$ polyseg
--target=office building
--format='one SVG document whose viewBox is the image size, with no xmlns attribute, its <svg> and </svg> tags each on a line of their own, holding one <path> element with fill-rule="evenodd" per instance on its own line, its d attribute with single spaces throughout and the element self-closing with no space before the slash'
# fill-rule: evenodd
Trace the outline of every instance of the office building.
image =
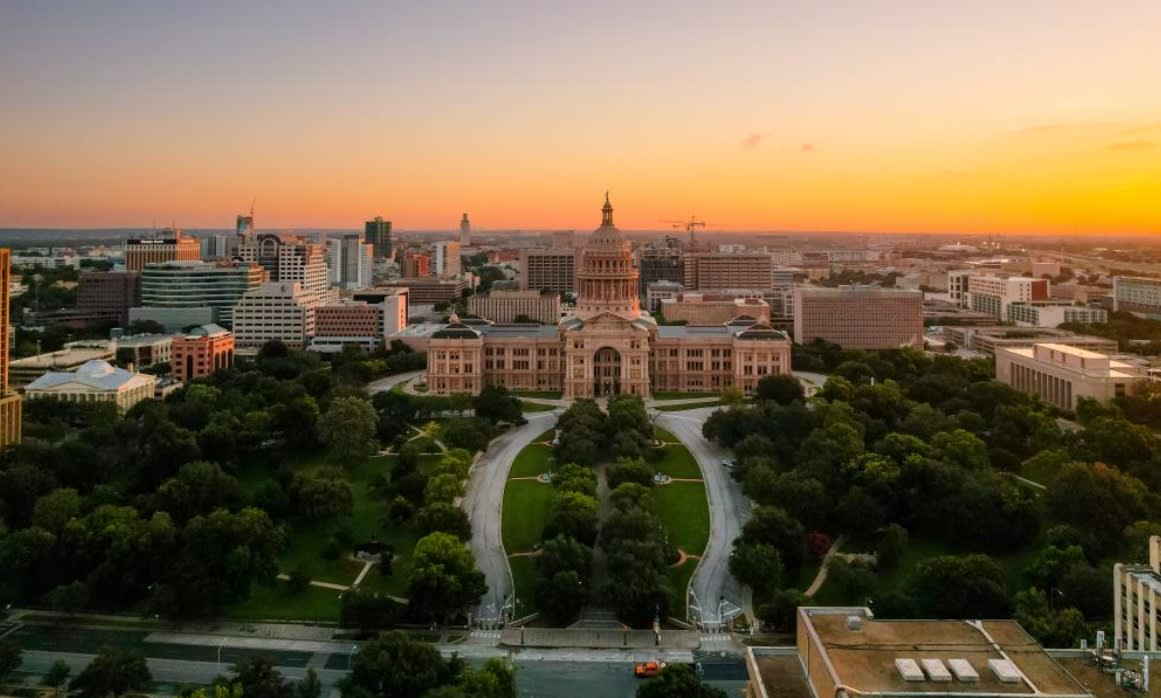
<svg viewBox="0 0 1161 698">
<path fill-rule="evenodd" d="M 684 292 L 675 297 L 660 301 L 660 311 L 666 323 L 684 323 L 692 326 L 721 325 L 736 319 L 743 318 L 764 323 L 770 323 L 770 306 L 761 298 L 739 298 L 732 295 L 695 292 Z"/>
<path fill-rule="evenodd" d="M 467 281 L 460 279 L 443 279 L 432 276 L 427 277 L 403 278 L 387 282 L 383 285 L 389 288 L 400 288 L 408 291 L 408 302 L 413 306 L 448 304 L 461 297 L 463 293 L 468 287 Z"/>
<path fill-rule="evenodd" d="M 251 263 L 185 261 L 148 264 L 141 273 L 141 306 L 130 310 L 131 320 L 155 320 L 172 332 L 193 325 L 220 324 L 227 327 L 231 326 L 234 306 L 244 294 L 259 287 L 265 279 L 265 272 L 259 265 Z"/>
<path fill-rule="evenodd" d="M 373 266 L 373 246 L 362 242 L 362 238 L 357 234 L 348 234 L 337 238 L 328 239 L 326 245 L 328 280 L 331 285 L 349 289 L 363 288 L 372 284 Z"/>
<path fill-rule="evenodd" d="M 1045 303 L 1009 303 L 1007 320 L 1020 326 L 1043 327 L 1054 328 L 1064 323 L 1097 324 L 1107 323 L 1108 311 L 1102 308 L 1086 307 L 1056 302 Z"/>
<path fill-rule="evenodd" d="M 1161 279 L 1121 276 L 1114 276 L 1113 281 L 1113 310 L 1127 312 L 1152 317 L 1161 317 Z"/>
<path fill-rule="evenodd" d="M 675 298 L 684 291 L 684 286 L 678 282 L 668 281 L 655 281 L 647 284 L 644 302 L 645 302 L 645 309 L 649 312 L 659 311 L 662 300 L 669 298 Z"/>
<path fill-rule="evenodd" d="M 966 295 L 966 306 L 974 311 L 990 313 L 1000 321 L 1006 321 L 1008 317 L 1008 308 L 1011 303 L 1026 302 L 1050 301 L 1050 282 L 1046 279 L 1035 279 L 1026 277 L 972 276 L 968 280 L 968 289 Z"/>
<path fill-rule="evenodd" d="M 172 361 L 173 334 L 145 334 L 125 335 L 118 337 L 112 342 L 114 346 L 114 355 L 118 363 L 131 363 L 134 369 L 139 370 L 157 364 L 166 364 Z"/>
<path fill-rule="evenodd" d="M 236 351 L 255 354 L 266 342 L 279 340 L 292 349 L 304 349 L 310 336 L 314 334 L 315 309 L 318 305 L 317 296 L 303 289 L 301 282 L 268 282 L 245 294 L 235 306 L 233 331 Z"/>
<path fill-rule="evenodd" d="M 142 292 L 141 272 L 117 271 L 86 271 L 80 273 L 77 286 L 77 311 L 97 318 L 109 320 L 123 326 L 129 322 L 129 308 L 140 305 Z"/>
<path fill-rule="evenodd" d="M 793 304 L 795 341 L 805 344 L 819 338 L 847 348 L 872 350 L 905 347 L 923 348 L 923 292 L 909 291 L 866 286 L 841 286 L 837 288 L 799 288 L 795 290 Z"/>
<path fill-rule="evenodd" d="M 171 368 L 173 377 L 180 382 L 186 382 L 194 379 L 208 376 L 220 369 L 232 367 L 234 363 L 234 338 L 231 332 L 216 324 L 209 324 L 193 328 L 173 339 Z"/>
<path fill-rule="evenodd" d="M 382 334 L 387 335 L 400 331 L 409 324 L 408 306 L 410 294 L 408 287 L 374 287 L 356 291 L 351 298 L 355 301 L 362 301 L 382 308 L 383 326 Z"/>
<path fill-rule="evenodd" d="M 404 254 L 401 266 L 402 277 L 408 278 L 427 277 L 431 275 L 431 257 L 428 253 L 420 252 L 408 252 Z"/>
<path fill-rule="evenodd" d="M 947 292 L 950 300 L 958 306 L 967 308 L 968 288 L 969 279 L 978 272 L 971 270 L 961 270 L 949 270 L 947 273 Z"/>
<path fill-rule="evenodd" d="M 880 620 L 866 607 L 800 607 L 796 610 L 796 652 L 788 653 L 780 648 L 754 647 L 747 649 L 748 696 L 816 696 L 820 698 L 858 698 L 864 696 L 934 698 L 962 695 L 974 698 L 1092 698 L 1092 693 L 1036 642 L 1020 624 L 1012 620 L 928 619 Z"/>
<path fill-rule="evenodd" d="M 535 249 L 521 249 L 520 256 L 520 290 L 528 290 L 549 291 L 559 293 L 574 293 L 577 289 L 577 266 L 579 254 L 577 249 L 563 248 Z"/>
<path fill-rule="evenodd" d="M 765 253 L 750 253 L 740 254 L 705 252 L 684 255 L 682 284 L 689 290 L 713 290 L 729 288 L 765 288 L 771 284 L 773 266 L 770 255 Z"/>
<path fill-rule="evenodd" d="M 642 298 L 646 298 L 649 286 L 655 282 L 662 281 L 681 284 L 684 279 L 684 273 L 683 252 L 678 239 L 672 236 L 666 236 L 662 242 L 648 245 L 639 251 L 639 275 L 640 291 Z"/>
<path fill-rule="evenodd" d="M 10 351 L 12 341 L 10 312 L 11 268 L 11 254 L 9 248 L 0 248 L 0 449 L 20 443 L 22 435 L 22 407 L 20 395 L 9 387 Z"/>
<path fill-rule="evenodd" d="M 1115 564 L 1113 570 L 1114 626 L 1112 646 L 1121 650 L 1156 652 L 1159 646 L 1158 631 L 1161 604 L 1161 536 L 1150 536 L 1148 543 L 1147 564 L 1135 562 Z"/>
<path fill-rule="evenodd" d="M 25 387 L 25 398 L 29 400 L 48 399 L 76 403 L 114 403 L 122 414 L 143 400 L 153 398 L 156 380 L 152 375 L 137 373 L 115 367 L 105 360 L 90 360 L 69 373 L 49 371 Z"/>
<path fill-rule="evenodd" d="M 380 216 L 365 222 L 363 242 L 372 245 L 374 257 L 378 259 L 391 258 L 393 250 L 392 246 L 391 221 L 384 221 Z"/>
<path fill-rule="evenodd" d="M 468 312 L 496 323 L 510 323 L 520 321 L 555 325 L 560 319 L 560 310 L 561 306 L 559 294 L 534 290 L 493 290 L 488 293 L 476 294 L 468 298 Z"/>
<path fill-rule="evenodd" d="M 444 278 L 451 278 L 461 275 L 461 268 L 460 243 L 455 241 L 443 241 L 433 244 L 434 271 L 435 275 Z"/>
<path fill-rule="evenodd" d="M 165 230 L 153 237 L 145 238 L 131 238 L 126 241 L 124 254 L 126 271 L 139 272 L 143 270 L 146 264 L 176 261 L 197 261 L 201 259 L 201 249 L 197 238 L 185 235 L 181 230 Z"/>
<path fill-rule="evenodd" d="M 223 234 L 199 236 L 201 259 L 206 260 L 215 260 L 228 258 L 230 256 L 233 242 L 236 238 Z"/>
<path fill-rule="evenodd" d="M 660 326 L 640 308 L 638 275 L 629 246 L 613 223 L 613 208 L 606 197 L 601 224 L 581 251 L 576 310 L 554 326 L 499 325 L 482 320 L 463 320 L 453 316 L 450 324 L 433 332 L 427 342 L 427 389 L 435 394 L 479 393 L 485 385 L 502 385 L 515 390 L 561 390 L 566 399 L 627 394 L 649 396 L 655 391 L 717 392 L 734 386 L 749 395 L 763 376 L 790 373 L 790 342 L 785 334 L 753 320 L 708 327 Z"/>
<path fill-rule="evenodd" d="M 323 246 L 312 242 L 303 236 L 263 233 L 239 241 L 234 251 L 235 258 L 243 262 L 258 264 L 268 272 L 268 280 L 272 282 L 297 282 L 307 294 L 314 296 L 316 304 L 330 300 L 327 263 Z"/>
<path fill-rule="evenodd" d="M 960 346 L 993 356 L 998 348 L 1027 348 L 1037 343 L 1053 343 L 1081 348 L 1100 353 L 1110 354 L 1118 352 L 1118 345 L 1115 340 L 1087 335 L 1079 335 L 1072 332 L 1056 328 L 1038 327 L 1015 330 L 1010 326 L 1003 326 L 965 325 L 946 325 L 942 327 L 943 338 Z"/>
<path fill-rule="evenodd" d="M 385 337 L 384 330 L 384 306 L 375 304 L 370 304 L 364 301 L 344 300 L 336 303 L 315 308 L 315 328 L 313 338 L 307 348 L 312 351 L 328 353 L 341 351 L 345 345 L 357 345 L 368 351 L 372 351 L 383 345 Z"/>
<path fill-rule="evenodd" d="M 1130 364 L 1112 359 L 1107 355 L 1063 344 L 1038 343 L 1028 347 L 995 349 L 996 380 L 1023 392 L 1036 395 L 1046 402 L 1063 410 L 1074 410 L 1080 397 L 1091 398 L 1103 404 L 1134 392 L 1138 384 L 1148 379 L 1143 371 Z"/>
<path fill-rule="evenodd" d="M 466 212 L 462 214 L 462 218 L 459 225 L 459 242 L 462 247 L 469 247 L 471 244 L 471 225 L 468 218 L 468 214 Z"/>
</svg>

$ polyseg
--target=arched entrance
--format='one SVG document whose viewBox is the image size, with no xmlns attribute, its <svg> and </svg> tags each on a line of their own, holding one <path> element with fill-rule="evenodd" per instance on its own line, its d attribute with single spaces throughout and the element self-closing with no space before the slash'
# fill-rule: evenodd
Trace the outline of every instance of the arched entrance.
<svg viewBox="0 0 1161 698">
<path fill-rule="evenodd" d="M 611 347 L 603 347 L 595 353 L 593 362 L 594 368 L 594 397 L 603 397 L 620 394 L 621 364 L 621 355 Z"/>
</svg>

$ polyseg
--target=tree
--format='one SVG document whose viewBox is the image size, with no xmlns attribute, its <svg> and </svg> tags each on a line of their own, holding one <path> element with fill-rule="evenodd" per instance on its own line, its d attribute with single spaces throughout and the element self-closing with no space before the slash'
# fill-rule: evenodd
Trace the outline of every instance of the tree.
<svg viewBox="0 0 1161 698">
<path fill-rule="evenodd" d="M 583 579 L 592 565 L 593 553 L 592 549 L 573 538 L 561 535 L 546 540 L 541 548 L 541 554 L 535 557 L 535 564 L 538 572 L 542 578 L 550 578 L 558 572 L 573 570 L 581 574 Z"/>
<path fill-rule="evenodd" d="M 477 602 L 487 590 L 483 574 L 477 571 L 472 553 L 460 540 L 450 534 L 437 532 L 428 535 L 418 541 L 413 551 L 412 568 L 408 576 L 408 597 L 413 607 L 430 612 L 433 617 L 439 619 Z"/>
<path fill-rule="evenodd" d="M 895 568 L 907 547 L 909 536 L 907 529 L 894 522 L 884 527 L 880 534 L 879 540 L 876 549 L 876 560 L 879 567 L 884 570 L 891 570 Z"/>
<path fill-rule="evenodd" d="M 592 497 L 574 492 L 562 492 L 553 497 L 551 513 L 544 530 L 544 537 L 548 539 L 561 535 L 573 538 L 591 547 L 596 541 L 598 522 L 598 502 Z"/>
<path fill-rule="evenodd" d="M 294 687 L 293 694 L 294 698 L 320 698 L 322 690 L 321 683 L 317 671 L 313 668 L 308 668 L 303 680 Z"/>
<path fill-rule="evenodd" d="M 523 419 L 523 409 L 519 399 L 511 395 L 505 386 L 489 385 L 483 388 L 473 401 L 476 416 L 494 422 L 522 423 Z"/>
<path fill-rule="evenodd" d="M 76 489 L 70 488 L 59 488 L 37 499 L 33 507 L 31 524 L 54 533 L 59 533 L 69 521 L 80 515 L 81 503 L 80 497 Z"/>
<path fill-rule="evenodd" d="M 348 514 L 353 510 L 353 493 L 350 484 L 340 472 L 331 467 L 313 472 L 297 471 L 292 478 L 287 492 L 292 513 L 308 521 L 318 521 Z"/>
<path fill-rule="evenodd" d="M 241 486 L 236 478 L 224 472 L 218 464 L 204 461 L 196 461 L 182 465 L 176 476 L 163 482 L 157 492 L 158 506 L 183 522 L 195 515 L 207 513 L 217 508 L 230 506 L 241 498 Z"/>
<path fill-rule="evenodd" d="M 361 646 L 351 659 L 351 671 L 340 685 L 344 698 L 421 698 L 434 689 L 453 683 L 463 671 L 462 662 L 456 659 L 444 660 L 431 644 L 416 640 L 401 632 L 388 632 Z"/>
<path fill-rule="evenodd" d="M 401 604 L 388 596 L 355 588 L 342 593 L 339 618 L 340 627 L 355 627 L 365 634 L 391 627 L 398 622 L 403 608 Z"/>
<path fill-rule="evenodd" d="M 445 473 L 428 478 L 424 494 L 424 501 L 427 507 L 435 503 L 450 503 L 464 495 L 464 486 L 462 480 L 453 474 Z"/>
<path fill-rule="evenodd" d="M 652 487 L 654 471 L 652 467 L 639 458 L 621 458 L 608 469 L 607 476 L 609 487 L 614 489 L 625 482 L 631 482 L 648 487 Z"/>
<path fill-rule="evenodd" d="M 865 566 L 853 563 L 842 557 L 836 557 L 829 562 L 828 569 L 827 583 L 832 584 L 838 589 L 844 598 L 853 603 L 861 603 L 877 585 L 877 578 L 874 572 Z"/>
<path fill-rule="evenodd" d="M 479 669 L 469 668 L 465 669 L 456 687 L 462 692 L 464 698 L 517 698 L 514 668 L 497 658 L 487 659 Z"/>
<path fill-rule="evenodd" d="M 549 577 L 541 578 L 536 589 L 536 605 L 546 620 L 554 626 L 564 626 L 576 620 L 588 599 L 588 590 L 578 570 L 561 570 Z"/>
<path fill-rule="evenodd" d="M 330 448 L 336 459 L 345 464 L 349 465 L 359 462 L 373 452 L 375 446 L 374 439 L 377 429 L 378 421 L 374 410 L 367 400 L 357 397 L 341 397 L 335 399 L 327 410 L 319 419 L 317 425 L 319 439 Z"/>
<path fill-rule="evenodd" d="M 743 527 L 742 538 L 746 543 L 766 543 L 778 550 L 784 563 L 789 567 L 796 568 L 803 556 L 803 542 L 804 529 L 802 525 L 781 508 L 760 506 L 754 508 L 752 516 Z"/>
<path fill-rule="evenodd" d="M 596 493 L 596 479 L 595 474 L 591 468 L 573 463 L 566 463 L 553 473 L 552 484 L 557 491 L 562 493 L 569 492 L 574 492 L 590 497 L 594 497 Z"/>
<path fill-rule="evenodd" d="M 957 429 L 951 432 L 944 432 L 936 434 L 931 441 L 931 446 L 945 461 L 970 470 L 983 470 L 989 465 L 988 450 L 986 444 L 972 433 L 962 429 Z"/>
<path fill-rule="evenodd" d="M 787 374 L 766 375 L 758 381 L 755 391 L 755 398 L 760 401 L 767 402 L 774 402 L 779 404 L 786 405 L 796 400 L 801 401 L 805 399 L 805 391 L 800 381 L 792 375 Z"/>
<path fill-rule="evenodd" d="M 45 686 L 57 688 L 63 685 L 67 682 L 71 672 L 71 668 L 65 661 L 57 659 L 50 667 L 41 680 L 41 684 Z"/>
<path fill-rule="evenodd" d="M 486 449 L 491 437 L 490 429 L 479 420 L 471 418 L 453 418 L 445 421 L 440 428 L 440 438 L 445 444 L 454 448 L 461 448 L 473 453 Z"/>
<path fill-rule="evenodd" d="M 421 536 L 438 531 L 452 534 L 462 540 L 467 541 L 471 536 L 471 526 L 466 512 L 460 508 L 443 501 L 433 503 L 421 508 L 416 516 L 416 526 Z"/>
<path fill-rule="evenodd" d="M 796 589 L 777 590 L 772 596 L 770 602 L 759 606 L 757 611 L 759 617 L 763 623 L 777 630 L 788 631 L 794 629 L 796 622 L 796 616 L 798 607 L 810 604 L 810 599 Z"/>
<path fill-rule="evenodd" d="M 231 669 L 233 676 L 229 682 L 239 684 L 243 695 L 247 698 L 291 698 L 292 691 L 291 686 L 274 666 L 271 660 L 267 657 L 259 656 L 237 664 Z"/>
<path fill-rule="evenodd" d="M 752 588 L 759 596 L 763 596 L 780 585 L 783 574 L 782 563 L 778 550 L 772 545 L 765 543 L 745 543 L 739 538 L 729 559 L 729 572 L 739 581 Z"/>
<path fill-rule="evenodd" d="M 45 595 L 45 600 L 53 610 L 67 613 L 71 616 L 89 604 L 90 596 L 88 587 L 82 581 L 75 581 L 69 584 L 59 585 Z"/>
<path fill-rule="evenodd" d="M 726 698 L 726 692 L 703 683 L 689 664 L 673 664 L 663 668 L 657 676 L 650 679 L 641 685 L 636 692 L 637 698 Z"/>
<path fill-rule="evenodd" d="M 934 557 L 920 562 L 908 584 L 908 588 L 915 601 L 918 611 L 922 616 L 942 618 L 994 618 L 1007 617 L 1011 612 L 1011 603 L 1006 590 L 1004 570 L 990 556 L 979 554 Z"/>
<path fill-rule="evenodd" d="M 104 647 L 81 673 L 70 682 L 69 688 L 82 698 L 105 698 L 109 696 L 120 696 L 145 689 L 152 680 L 145 658 L 133 652 Z"/>
<path fill-rule="evenodd" d="M 0 640 L 0 681 L 4 680 L 22 664 L 22 651 L 16 644 L 8 640 Z"/>
<path fill-rule="evenodd" d="M 1120 535 L 1131 522 L 1152 519 L 1153 509 L 1147 488 L 1141 481 L 1100 462 L 1091 464 L 1072 463 L 1063 467 L 1049 485 L 1045 498 L 1048 509 L 1057 521 L 1071 525 L 1085 534 L 1085 549 L 1093 559 L 1099 559 L 1114 551 L 1120 542 Z"/>
</svg>

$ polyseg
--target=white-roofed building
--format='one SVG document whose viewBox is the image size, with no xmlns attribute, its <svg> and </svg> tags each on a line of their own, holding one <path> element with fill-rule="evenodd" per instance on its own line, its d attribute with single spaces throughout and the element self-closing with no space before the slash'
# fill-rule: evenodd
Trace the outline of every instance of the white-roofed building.
<svg viewBox="0 0 1161 698">
<path fill-rule="evenodd" d="M 103 360 L 89 360 L 72 372 L 47 372 L 25 387 L 25 399 L 52 399 L 80 403 L 114 402 L 123 413 L 142 400 L 153 397 L 156 378 L 152 375 L 135 373 L 115 367 Z"/>
</svg>

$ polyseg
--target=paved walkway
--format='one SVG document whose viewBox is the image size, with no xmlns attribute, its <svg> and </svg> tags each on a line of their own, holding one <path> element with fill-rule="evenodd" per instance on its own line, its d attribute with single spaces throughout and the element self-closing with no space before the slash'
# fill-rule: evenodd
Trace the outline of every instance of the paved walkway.
<svg viewBox="0 0 1161 698">
<path fill-rule="evenodd" d="M 484 574 L 488 590 L 485 594 L 476 613 L 477 618 L 490 620 L 500 618 L 506 601 L 513 591 L 510 570 L 502 539 L 502 510 L 504 490 L 512 464 L 519 451 L 555 423 L 556 412 L 527 414 L 528 423 L 509 430 L 493 441 L 479 459 L 470 474 L 466 493 L 462 505 L 470 520 L 472 533 L 470 546 L 478 567 Z"/>
<path fill-rule="evenodd" d="M 821 562 L 819 570 L 815 578 L 803 595 L 811 598 L 822 586 L 826 581 L 829 565 L 835 555 L 837 555 L 842 545 L 845 541 L 845 536 L 840 535 L 837 539 L 835 539 Z"/>
<path fill-rule="evenodd" d="M 366 389 L 368 394 L 373 395 L 376 393 L 389 391 L 398 385 L 408 383 L 413 380 L 422 376 L 427 372 L 424 370 L 419 370 L 387 376 L 367 384 Z"/>
</svg>

